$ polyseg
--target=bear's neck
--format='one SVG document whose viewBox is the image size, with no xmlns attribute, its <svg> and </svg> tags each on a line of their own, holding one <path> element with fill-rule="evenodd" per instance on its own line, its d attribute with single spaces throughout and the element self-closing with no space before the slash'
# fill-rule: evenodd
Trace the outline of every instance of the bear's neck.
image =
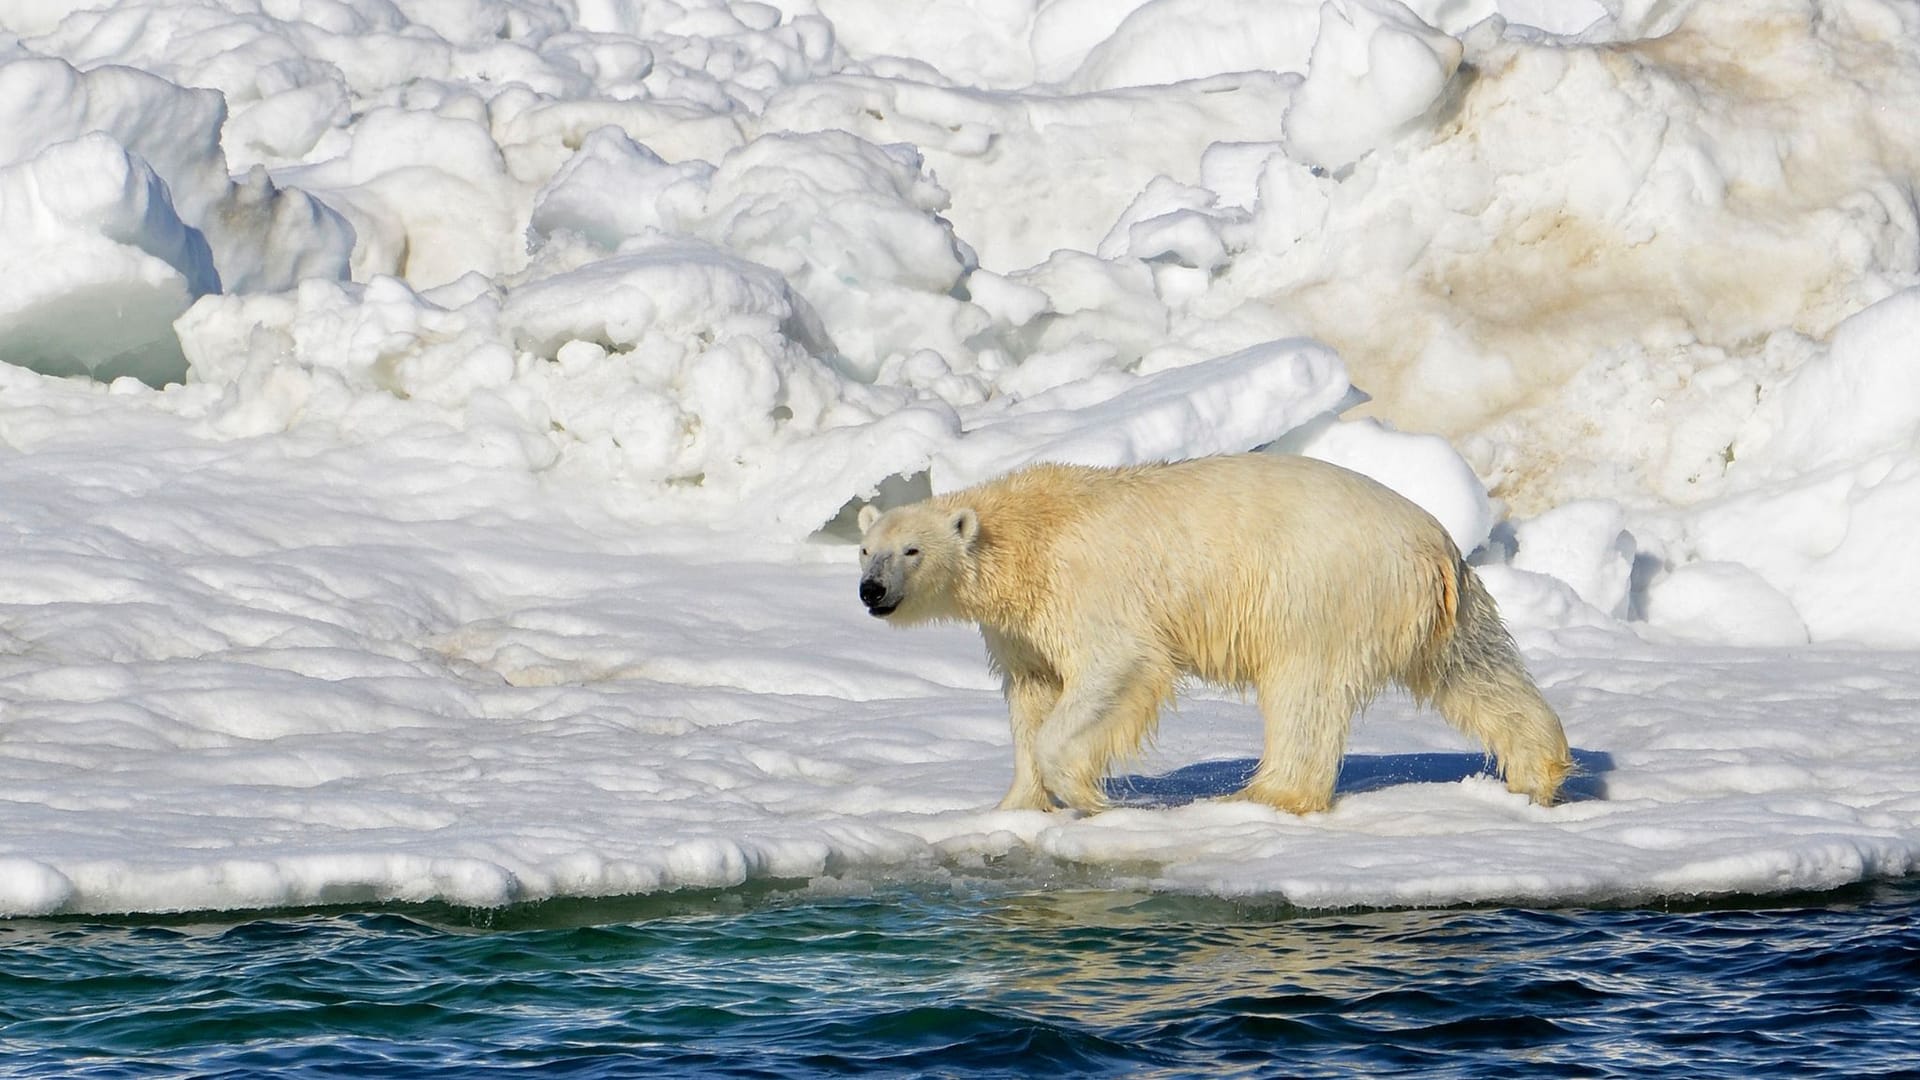
<svg viewBox="0 0 1920 1080">
<path fill-rule="evenodd" d="M 955 597 L 957 613 L 966 620 L 1006 631 L 1027 628 L 1046 604 L 1051 590 L 1051 549 L 1058 530 L 1046 507 L 1023 500 L 976 498 L 968 502 L 979 513 L 980 531 L 975 543 L 975 559 L 956 584 Z"/>
</svg>

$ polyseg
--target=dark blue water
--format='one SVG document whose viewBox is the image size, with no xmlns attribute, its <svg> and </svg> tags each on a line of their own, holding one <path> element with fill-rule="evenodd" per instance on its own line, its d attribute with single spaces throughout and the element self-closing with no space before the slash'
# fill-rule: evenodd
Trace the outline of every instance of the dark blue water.
<svg viewBox="0 0 1920 1080">
<path fill-rule="evenodd" d="M 1019 891 L 903 886 L 849 899 L 773 889 L 636 901 L 538 905 L 490 914 L 430 908 L 266 914 L 240 919 L 0 922 L 0 1074 L 110 1077 L 726 1076 L 793 1077 L 832 1075 L 1018 1076 L 1831 1077 L 1920 1076 L 1920 885 L 1908 880 L 1808 898 L 1685 910 L 1458 910 L 1308 914 L 1274 906 L 1088 890 Z"/>
</svg>

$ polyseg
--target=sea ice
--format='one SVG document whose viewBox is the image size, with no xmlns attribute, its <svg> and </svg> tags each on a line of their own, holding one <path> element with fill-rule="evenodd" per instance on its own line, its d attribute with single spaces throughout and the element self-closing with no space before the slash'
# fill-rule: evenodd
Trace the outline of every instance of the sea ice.
<svg viewBox="0 0 1920 1080">
<path fill-rule="evenodd" d="M 1063 865 L 1105 881 L 1315 904 L 1563 903 L 1820 888 L 1912 872 L 1920 838 L 1916 726 L 1920 411 L 1910 344 L 1920 326 L 1920 14 L 1894 0 L 1301 0 L 605 2 L 109 0 L 94 8 L 4 0 L 0 8 L 0 733 L 0 915 L 436 900 L 477 906 L 782 879 L 979 875 L 1044 886 Z M 1251 706 L 1197 686 L 1113 788 L 1123 808 L 1096 817 L 991 811 L 1011 766 L 1004 705 L 969 630 L 889 634 L 858 608 L 846 540 L 854 508 L 953 489 L 1035 459 L 1111 464 L 1262 448 L 1315 455 L 1369 473 L 1432 511 L 1479 569 L 1567 726 L 1580 766 L 1567 805 L 1543 810 L 1507 793 L 1462 738 L 1394 696 L 1359 721 L 1335 808 L 1303 819 L 1223 801 L 1258 752 Z"/>
</svg>

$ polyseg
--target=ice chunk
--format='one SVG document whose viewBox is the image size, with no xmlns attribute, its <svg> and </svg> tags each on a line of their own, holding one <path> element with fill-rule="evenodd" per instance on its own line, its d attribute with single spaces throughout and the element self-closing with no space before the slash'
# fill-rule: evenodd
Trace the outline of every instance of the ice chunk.
<svg viewBox="0 0 1920 1080">
<path fill-rule="evenodd" d="M 521 194 L 484 119 L 453 107 L 443 112 L 382 106 L 368 110 L 353 127 L 345 153 L 324 163 L 283 171 L 289 183 L 313 193 L 347 219 L 356 234 L 351 270 L 361 281 L 382 274 L 401 277 L 417 287 L 430 289 L 475 271 L 491 275 L 521 269 L 527 258 L 516 203 Z"/>
<path fill-rule="evenodd" d="M 1648 624 L 1687 640 L 1716 644 L 1764 646 L 1805 644 L 1809 639 L 1809 630 L 1790 600 L 1749 568 L 1737 563 L 1705 561 L 1678 566 L 1653 580 L 1647 588 L 1646 617 Z"/>
<path fill-rule="evenodd" d="M 219 281 L 204 237 L 179 221 L 160 177 L 106 134 L 97 133 L 46 148 L 24 162 L 0 167 L 0 265 L 0 278 L 11 283 L 0 295 L 0 359 L 53 375 L 86 374 L 105 380 L 128 374 L 156 385 L 181 378 L 185 366 L 170 325 L 197 296 L 219 289 Z"/>
<path fill-rule="evenodd" d="M 529 231 L 541 241 L 561 231 L 570 231 L 611 252 L 624 241 L 651 232 L 681 231 L 698 219 L 714 171 L 712 166 L 700 160 L 671 165 L 612 126 L 595 130 L 534 197 Z"/>
<path fill-rule="evenodd" d="M 1278 452 L 1297 453 L 1336 464 L 1371 477 L 1421 506 L 1440 522 L 1464 557 L 1485 543 L 1493 525 L 1493 511 L 1486 490 L 1467 463 L 1447 441 L 1437 436 L 1400 432 L 1374 419 L 1342 421 L 1329 413 L 1280 438 L 1270 449 Z"/>
<path fill-rule="evenodd" d="M 218 93 L 179 87 L 144 72 L 112 67 L 83 72 L 55 59 L 0 60 L 0 230 L 9 240 L 0 250 L 0 269 L 14 285 L 0 301 L 0 358 L 53 374 L 87 374 L 104 380 L 129 374 L 156 385 L 182 378 L 184 358 L 170 325 L 196 297 L 212 292 L 286 288 L 303 277 L 344 277 L 354 235 L 343 219 L 302 192 L 281 189 L 261 171 L 237 185 L 227 177 L 218 139 L 225 109 Z"/>
<path fill-rule="evenodd" d="M 1093 48 L 1070 78 L 1069 86 L 1084 91 L 1167 83 L 1241 71 L 1305 72 L 1323 16 L 1320 0 L 1289 0 L 1221 3 L 1216 0 L 1155 0 L 1136 6 L 1106 39 Z"/>
<path fill-rule="evenodd" d="M 70 903 L 74 892 L 73 884 L 66 876 L 44 862 L 29 858 L 0 856 L 0 910 L 12 916 L 32 916 L 57 912 Z"/>
<path fill-rule="evenodd" d="M 1809 472 L 1837 462 L 1854 461 L 1890 449 L 1912 449 L 1920 438 L 1920 363 L 1915 363 L 1915 342 L 1920 339 L 1920 287 L 1899 292 L 1852 315 L 1835 328 L 1827 351 L 1801 365 L 1764 404 L 1735 452 L 1760 468 L 1780 472 Z"/>
<path fill-rule="evenodd" d="M 1091 465 L 1122 465 L 1251 450 L 1332 408 L 1349 391 L 1344 368 L 1335 354 L 1311 341 L 1278 341 L 1198 364 L 1139 377 L 1077 382 L 1014 404 L 998 415 L 982 412 L 963 440 L 937 457 L 932 476 L 938 490 L 964 487 L 1034 461 L 1051 461 Z"/>
<path fill-rule="evenodd" d="M 1637 544 L 1626 528 L 1623 507 L 1609 500 L 1581 500 L 1567 503 L 1515 525 L 1516 548 L 1511 564 L 1517 569 L 1550 576 L 1568 585 L 1584 602 L 1614 618 L 1627 618 Z"/>
<path fill-rule="evenodd" d="M 164 184 L 166 200 L 182 224 L 203 234 L 222 288 L 228 291 L 279 290 L 306 276 L 345 277 L 353 232 L 339 215 L 306 193 L 285 188 L 262 172 L 250 172 L 237 186 L 229 176 L 220 140 L 227 107 L 215 91 L 180 86 L 139 70 L 106 66 L 83 72 L 59 60 L 33 58 L 0 63 L 0 165 L 28 161 L 54 145 L 96 132 L 107 135 L 150 168 Z"/>
<path fill-rule="evenodd" d="M 230 183 L 218 144 L 226 110 L 218 92 L 179 86 L 143 71 L 120 67 L 105 67 L 83 72 L 58 59 L 31 58 L 0 62 L 0 164 L 26 161 L 52 146 L 93 132 L 104 133 L 147 163 L 165 185 L 179 218 L 196 225 L 213 206 L 225 198 Z"/>
<path fill-rule="evenodd" d="M 1286 113 L 1284 147 L 1295 160 L 1330 171 L 1341 170 L 1430 110 L 1443 94 L 1461 61 L 1461 43 L 1431 28 L 1395 0 L 1328 0 L 1322 8 L 1304 83 L 1298 88 Z"/>
</svg>

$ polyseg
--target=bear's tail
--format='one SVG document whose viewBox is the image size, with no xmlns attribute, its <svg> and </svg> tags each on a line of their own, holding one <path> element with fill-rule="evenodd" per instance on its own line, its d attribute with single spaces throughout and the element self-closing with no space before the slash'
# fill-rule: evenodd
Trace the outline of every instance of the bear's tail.
<svg viewBox="0 0 1920 1080">
<path fill-rule="evenodd" d="M 1500 618 L 1495 601 L 1472 568 L 1457 560 L 1440 597 L 1446 636 L 1436 632 L 1436 647 L 1424 689 L 1442 715 L 1454 726 L 1479 740 L 1494 756 L 1510 790 L 1528 795 L 1540 805 L 1552 805 L 1573 766 L 1570 751 L 1560 720 L 1528 674 L 1518 648 Z"/>
</svg>

